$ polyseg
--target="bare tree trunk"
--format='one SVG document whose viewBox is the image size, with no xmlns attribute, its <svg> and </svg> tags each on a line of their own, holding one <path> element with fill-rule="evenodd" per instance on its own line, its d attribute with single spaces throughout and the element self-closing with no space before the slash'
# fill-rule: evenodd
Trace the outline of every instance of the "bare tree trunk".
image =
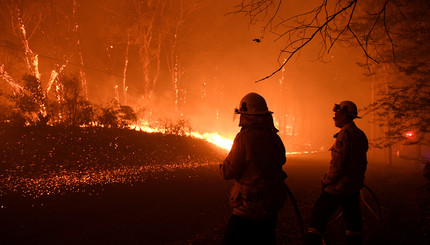
<svg viewBox="0 0 430 245">
<path fill-rule="evenodd" d="M 139 36 L 137 42 L 139 46 L 139 53 L 142 66 L 143 79 L 145 84 L 144 98 L 146 107 L 152 99 L 153 92 L 159 76 L 160 70 L 160 60 L 162 33 L 153 28 L 158 17 L 162 16 L 165 7 L 166 1 L 158 1 L 156 2 L 135 2 L 137 12 L 140 18 L 150 18 L 144 23 L 146 25 L 138 26 Z"/>
<path fill-rule="evenodd" d="M 38 79 L 40 79 L 40 76 L 38 64 L 38 57 L 30 48 L 29 43 L 27 37 L 25 26 L 20 16 L 17 16 L 18 24 L 18 28 L 19 38 L 20 38 L 23 45 L 24 51 L 24 59 L 29 73 L 34 76 Z M 18 13 L 19 15 L 20 11 L 18 8 Z"/>
<path fill-rule="evenodd" d="M 179 16 L 177 20 L 171 20 L 174 24 L 174 28 L 173 37 L 171 42 L 170 49 L 167 53 L 168 57 L 167 56 L 169 70 L 171 75 L 171 79 L 174 92 L 174 97 L 175 113 L 180 114 L 179 102 L 182 100 L 183 104 L 185 100 L 184 97 L 185 96 L 184 91 L 181 95 L 181 91 L 180 84 L 181 80 L 182 68 L 180 62 L 180 29 L 181 27 L 188 17 L 188 15 L 199 8 L 199 6 L 197 2 L 190 4 L 188 1 L 186 6 L 184 6 L 184 0 L 178 1 L 179 7 Z M 170 7 L 175 8 L 175 5 Z"/>
<path fill-rule="evenodd" d="M 5 71 L 4 66 L 2 63 L 0 66 L 0 78 L 2 78 L 4 80 L 13 88 L 14 92 L 18 93 L 25 90 L 21 85 L 17 84 L 11 76 Z"/>
<path fill-rule="evenodd" d="M 387 135 L 388 145 L 387 149 L 388 159 L 388 164 L 391 166 L 393 162 L 392 157 L 392 144 L 391 139 L 392 133 L 391 118 L 391 114 L 389 111 L 387 114 L 387 128 L 388 132 Z M 384 64 L 384 79 L 386 92 L 388 93 L 389 88 L 388 83 L 388 69 L 386 64 Z"/>
<path fill-rule="evenodd" d="M 279 126 L 280 134 L 284 136 L 288 135 L 287 134 L 286 127 L 286 115 L 284 106 L 285 90 L 284 92 L 285 84 L 285 68 L 283 68 L 281 72 L 281 78 L 279 79 L 280 87 L 280 97 L 281 97 L 280 101 L 281 101 L 279 109 Z"/>
<path fill-rule="evenodd" d="M 73 0 L 73 14 L 74 26 L 73 31 L 75 35 L 77 50 L 79 58 L 80 66 L 80 74 L 82 90 L 83 90 L 85 98 L 88 100 L 88 91 L 87 87 L 86 74 L 84 70 L 84 61 L 83 57 L 81 44 L 80 39 L 79 27 L 78 22 L 78 16 L 77 18 L 79 5 L 77 1 L 78 0 Z"/>
<path fill-rule="evenodd" d="M 125 60 L 123 74 L 123 80 L 122 84 L 123 86 L 124 100 L 124 104 L 127 105 L 127 92 L 126 79 L 128 63 L 129 48 L 130 42 L 129 33 L 127 33 L 127 43 L 125 55 Z"/>
<path fill-rule="evenodd" d="M 59 71 L 57 72 L 54 68 L 51 72 L 50 79 L 49 79 L 47 87 L 45 91 L 46 94 L 47 96 L 50 91 L 50 90 L 54 83 L 58 81 L 57 79 L 58 79 L 59 74 L 61 74 L 63 70 L 64 70 L 68 63 L 68 61 L 67 61 L 58 69 Z"/>
</svg>

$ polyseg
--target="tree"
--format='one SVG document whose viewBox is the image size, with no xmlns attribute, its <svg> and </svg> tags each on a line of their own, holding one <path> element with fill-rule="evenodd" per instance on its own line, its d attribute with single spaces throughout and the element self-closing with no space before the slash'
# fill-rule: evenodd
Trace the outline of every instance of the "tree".
<svg viewBox="0 0 430 245">
<path fill-rule="evenodd" d="M 32 75 L 43 83 L 45 88 L 44 94 L 48 94 L 69 63 L 69 59 L 77 53 L 80 61 L 80 70 L 82 85 L 86 92 L 86 83 L 85 74 L 83 71 L 83 59 L 80 44 L 77 16 L 78 5 L 77 0 L 61 1 L 32 1 L 28 0 L 20 1 L 12 0 L 14 1 L 0 1 L 0 18 L 6 23 L 2 27 L 5 34 L 12 44 L 3 47 L 9 50 L 16 50 L 19 57 L 18 62 L 22 59 L 26 65 L 20 69 L 12 69 L 15 64 L 0 64 L 1 68 L 0 77 L 7 81 L 12 87 L 16 87 L 16 83 L 13 77 L 20 77 L 22 72 Z M 47 70 L 41 67 L 40 56 L 50 61 L 44 63 L 51 67 Z M 33 48 L 39 44 L 44 44 L 38 47 L 38 53 Z M 45 55 L 39 55 L 42 50 Z M 49 74 L 44 75 L 42 70 Z M 30 43 L 31 39 L 36 40 Z"/>
<path fill-rule="evenodd" d="M 365 108 L 366 113 L 375 113 L 375 122 L 384 130 L 383 135 L 373 141 L 374 146 L 391 148 L 394 144 L 401 143 L 430 144 L 427 138 L 430 106 L 429 97 L 429 79 L 430 65 L 427 58 L 430 53 L 430 45 L 428 41 L 430 36 L 430 20 L 428 15 L 430 3 L 424 0 L 354 0 L 347 1 L 337 0 L 313 0 L 314 7 L 301 13 L 284 16 L 287 1 L 277 0 L 242 0 L 233 13 L 242 13 L 250 18 L 250 24 L 262 24 L 262 38 L 269 32 L 275 35 L 275 40 L 282 43 L 283 47 L 278 57 L 284 60 L 278 69 L 258 81 L 266 80 L 283 69 L 288 62 L 304 48 L 309 46 L 311 42 L 319 42 L 320 52 L 315 56 L 323 61 L 326 54 L 339 43 L 346 43 L 352 46 L 359 47 L 363 52 L 365 59 L 360 65 L 365 68 L 370 79 L 374 80 L 380 89 L 375 101 Z M 416 134 L 415 140 L 406 139 L 405 134 L 412 130 Z"/>
<path fill-rule="evenodd" d="M 15 102 L 15 106 L 17 109 L 16 113 L 14 113 L 14 118 L 18 114 L 22 115 L 26 122 L 32 124 L 37 123 L 42 120 L 46 117 L 46 98 L 43 93 L 40 81 L 35 76 L 26 74 L 22 79 L 22 89 L 19 90 L 19 92 L 15 92 L 10 98 Z"/>
<path fill-rule="evenodd" d="M 127 123 L 127 125 L 131 124 L 135 124 L 137 121 L 137 115 L 133 109 L 130 106 L 122 105 L 120 107 L 119 113 L 119 117 Z"/>
<path fill-rule="evenodd" d="M 427 58 L 430 53 L 430 45 L 428 41 L 430 37 L 430 19 L 427 14 L 430 9 L 430 3 L 416 0 L 411 1 L 402 1 L 398 5 L 402 15 L 391 18 L 395 21 L 391 25 L 395 31 L 392 36 L 393 41 L 397 44 L 395 54 L 387 49 L 383 50 L 383 56 L 392 58 L 383 60 L 380 66 L 373 66 L 369 67 L 373 77 L 383 76 L 387 78 L 384 85 L 380 89 L 377 99 L 365 109 L 368 114 L 372 113 L 376 113 L 375 122 L 384 129 L 383 135 L 375 139 L 373 143 L 375 147 L 386 147 L 390 148 L 397 143 L 408 144 L 417 144 L 420 149 L 421 144 L 429 146 L 430 142 L 428 137 L 430 117 L 430 63 Z"/>
<path fill-rule="evenodd" d="M 76 76 L 70 77 L 63 76 L 60 82 L 62 88 L 59 97 L 60 112 L 63 116 L 62 121 L 68 125 L 75 126 L 83 125 L 88 124 L 92 121 L 92 109 L 91 105 L 88 100 L 84 97 L 83 93 L 82 84 Z"/>
<path fill-rule="evenodd" d="M 119 104 L 117 100 L 112 100 L 107 104 L 99 107 L 99 113 L 98 111 L 97 121 L 102 125 L 106 127 L 115 128 L 127 128 L 129 125 L 137 122 L 137 115 L 131 107 L 127 106 L 123 106 Z"/>
<path fill-rule="evenodd" d="M 176 9 L 176 14 L 171 14 L 167 17 L 168 27 L 168 31 L 166 39 L 166 49 L 167 65 L 169 70 L 174 93 L 174 98 L 175 112 L 179 114 L 179 103 L 181 95 L 180 92 L 180 86 L 183 70 L 183 68 L 180 61 L 181 57 L 181 52 L 182 40 L 181 30 L 185 22 L 193 12 L 199 9 L 205 3 L 201 1 L 187 1 L 187 4 L 184 4 L 183 0 L 180 0 L 175 4 L 176 1 L 171 1 L 169 8 L 169 12 L 174 13 L 173 10 Z"/>
<path fill-rule="evenodd" d="M 256 82 L 262 81 L 271 77 L 282 70 L 287 63 L 304 48 L 310 45 L 311 42 L 319 42 L 320 50 L 316 57 L 322 61 L 325 55 L 339 42 L 345 42 L 360 47 L 367 59 L 379 64 L 379 57 L 378 53 L 379 49 L 376 36 L 382 35 L 375 32 L 375 28 L 380 28 L 384 30 L 383 34 L 391 41 L 390 32 L 386 22 L 387 12 L 396 8 L 396 1 L 392 0 L 352 0 L 348 1 L 338 0 L 317 0 L 313 2 L 314 6 L 309 10 L 299 13 L 292 14 L 287 16 L 283 15 L 290 8 L 287 1 L 279 0 L 243 0 L 237 5 L 232 13 L 236 13 L 245 14 L 250 20 L 250 24 L 254 25 L 260 23 L 262 27 L 261 34 L 263 38 L 268 32 L 275 35 L 275 40 L 282 43 L 283 48 L 280 51 L 278 59 L 282 61 L 278 69 Z M 366 28 L 355 29 L 354 27 L 357 23 L 361 23 L 365 18 Z M 296 4 L 301 4 L 298 0 Z"/>
<path fill-rule="evenodd" d="M 156 1 L 121 1 L 113 0 L 111 1 L 106 1 L 100 6 L 103 10 L 102 16 L 103 22 L 100 23 L 102 31 L 100 35 L 105 42 L 107 52 L 106 56 L 106 69 L 111 75 L 111 80 L 114 81 L 114 87 L 116 90 L 121 89 L 124 104 L 128 104 L 127 95 L 127 71 L 129 63 L 129 56 L 137 55 L 138 57 L 143 84 L 138 85 L 144 98 L 145 106 L 149 106 L 159 77 L 161 72 L 161 61 L 162 46 L 166 32 L 166 20 L 170 14 L 167 9 L 168 0 Z M 112 75 L 119 72 L 121 66 L 122 85 L 120 86 L 118 78 Z"/>
</svg>

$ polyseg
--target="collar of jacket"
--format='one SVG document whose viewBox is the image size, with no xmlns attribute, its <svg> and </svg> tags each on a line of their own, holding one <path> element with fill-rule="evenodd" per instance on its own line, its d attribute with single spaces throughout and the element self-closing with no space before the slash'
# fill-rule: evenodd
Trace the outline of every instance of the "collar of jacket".
<svg viewBox="0 0 430 245">
<path fill-rule="evenodd" d="M 342 130 L 345 130 L 352 127 L 356 127 L 355 123 L 353 121 L 343 126 L 340 131 L 333 136 L 333 138 L 337 138 L 337 137 Z"/>
<path fill-rule="evenodd" d="M 239 127 L 240 125 L 243 129 L 246 128 L 264 128 L 272 130 L 275 132 L 279 132 L 278 131 L 275 127 L 273 122 L 273 118 L 271 114 L 259 115 L 260 116 L 240 114 L 240 118 Z"/>
</svg>

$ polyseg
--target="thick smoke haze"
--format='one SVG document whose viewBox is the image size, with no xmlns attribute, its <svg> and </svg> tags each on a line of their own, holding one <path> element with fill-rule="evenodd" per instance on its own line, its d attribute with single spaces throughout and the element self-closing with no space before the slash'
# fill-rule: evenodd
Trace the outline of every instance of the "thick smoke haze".
<svg viewBox="0 0 430 245">
<path fill-rule="evenodd" d="M 284 70 L 269 79 L 256 83 L 260 79 L 268 75 L 278 68 L 283 60 L 278 57 L 282 45 L 269 33 L 262 34 L 260 24 L 251 25 L 247 16 L 231 13 L 236 3 L 231 1 L 166 1 L 166 6 L 154 19 L 152 27 L 147 23 L 152 17 L 144 11 L 152 11 L 160 5 L 154 4 L 140 13 L 131 4 L 113 1 L 80 1 L 75 19 L 79 27 L 78 32 L 88 90 L 88 99 L 95 103 L 106 103 L 116 98 L 140 112 L 142 117 L 153 120 L 165 118 L 190 120 L 193 130 L 201 132 L 216 132 L 225 137 L 232 139 L 239 129 L 237 120 L 233 122 L 233 111 L 243 96 L 249 92 L 257 92 L 266 98 L 270 110 L 274 111 L 274 118 L 287 147 L 312 150 L 326 150 L 332 143 L 332 135 L 337 131 L 333 123 L 333 104 L 345 100 L 352 100 L 361 108 L 370 103 L 371 94 L 370 83 L 362 74 L 362 70 L 355 64 L 363 58 L 359 49 L 338 46 L 325 56 L 325 62 L 317 61 L 319 49 L 317 40 L 305 48 L 286 65 Z M 28 6 L 22 6 L 23 13 L 40 11 L 42 22 L 29 21 L 27 27 L 29 45 L 33 52 L 39 55 L 39 64 L 42 83 L 46 86 L 51 70 L 68 62 L 64 74 L 79 75 L 80 57 L 68 49 L 74 46 L 74 33 L 67 29 L 74 26 L 72 15 L 72 0 L 61 3 L 28 2 Z M 17 81 L 25 69 L 6 65 L 11 62 L 10 52 L 14 51 L 17 56 L 24 55 L 19 52 L 20 40 L 10 29 L 10 24 L 4 19 L 0 29 L 4 34 L 1 39 L 3 53 L 8 52 L 9 56 L 1 58 L 6 67 Z M 146 74 L 143 70 L 142 47 L 146 44 L 138 42 L 149 28 L 153 28 L 151 48 L 157 48 L 153 40 L 160 38 L 161 45 L 159 54 L 150 58 L 149 75 L 154 79 L 148 86 L 144 79 Z M 299 5 L 285 4 L 283 11 L 298 12 L 312 7 L 310 0 Z M 126 58 L 128 63 L 126 73 L 127 101 L 125 101 L 123 88 L 124 68 Z M 359 126 L 369 133 L 368 118 L 358 121 Z M 125 52 L 129 40 L 129 52 Z M 156 69 L 160 69 L 158 75 L 154 75 Z M 130 29 L 134 25 L 138 28 Z"/>
</svg>

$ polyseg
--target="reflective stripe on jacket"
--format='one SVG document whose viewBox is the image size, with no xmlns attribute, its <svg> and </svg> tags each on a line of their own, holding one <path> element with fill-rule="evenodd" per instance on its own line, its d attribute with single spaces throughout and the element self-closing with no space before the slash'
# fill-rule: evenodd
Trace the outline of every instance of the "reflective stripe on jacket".
<svg viewBox="0 0 430 245">
<path fill-rule="evenodd" d="M 336 140 L 331 149 L 331 159 L 328 171 L 322 179 L 323 190 L 332 194 L 345 194 L 357 192 L 363 187 L 365 173 L 367 166 L 367 159 L 368 141 L 366 135 L 356 126 L 354 122 L 351 122 L 343 127 L 336 137 Z"/>
</svg>

